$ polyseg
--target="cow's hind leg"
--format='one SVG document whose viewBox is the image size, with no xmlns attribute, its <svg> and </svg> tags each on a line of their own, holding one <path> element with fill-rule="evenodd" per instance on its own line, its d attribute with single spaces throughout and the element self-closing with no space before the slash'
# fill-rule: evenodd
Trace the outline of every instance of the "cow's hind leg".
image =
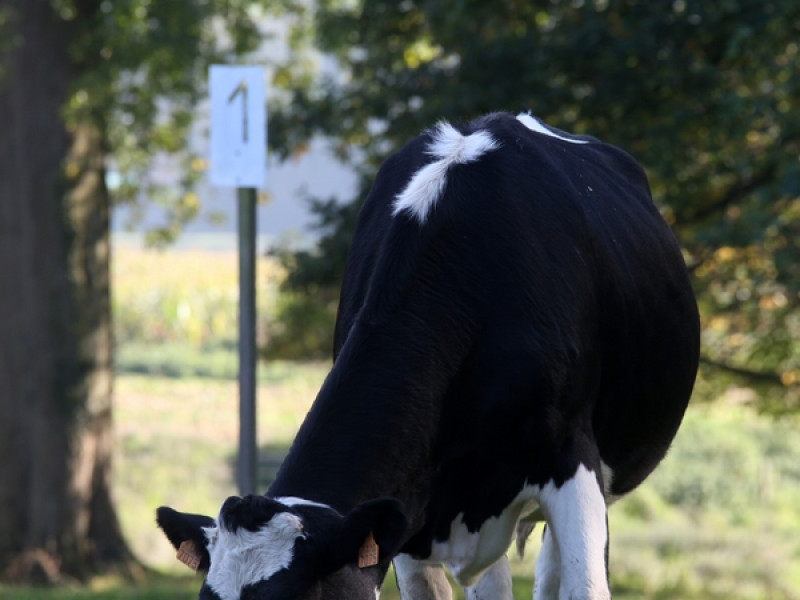
<svg viewBox="0 0 800 600">
<path fill-rule="evenodd" d="M 553 566 L 553 557 L 556 551 L 560 565 L 558 600 L 608 600 L 610 596 L 607 577 L 606 554 L 608 537 L 605 500 L 597 476 L 581 463 L 573 476 L 558 487 L 551 481 L 542 489 L 539 500 L 548 524 L 546 535 L 553 539 L 545 539 L 545 545 L 549 543 L 547 563 L 542 564 L 543 585 L 542 594 L 551 593 L 547 588 L 553 585 L 554 574 L 547 571 Z M 540 570 L 537 561 L 537 576 Z M 540 595 L 544 599 L 550 596 Z"/>
<path fill-rule="evenodd" d="M 466 588 L 466 598 L 469 600 L 513 600 L 510 565 L 507 556 L 504 554 L 484 573 L 475 585 Z"/>
<path fill-rule="evenodd" d="M 550 527 L 545 526 L 543 534 L 542 546 L 537 557 L 535 573 L 533 600 L 558 600 L 558 595 L 560 584 L 560 577 L 561 561 L 559 551 Z"/>
<path fill-rule="evenodd" d="M 402 600 L 452 600 L 452 589 L 442 566 L 425 564 L 405 554 L 400 554 L 394 558 L 393 563 Z"/>
</svg>

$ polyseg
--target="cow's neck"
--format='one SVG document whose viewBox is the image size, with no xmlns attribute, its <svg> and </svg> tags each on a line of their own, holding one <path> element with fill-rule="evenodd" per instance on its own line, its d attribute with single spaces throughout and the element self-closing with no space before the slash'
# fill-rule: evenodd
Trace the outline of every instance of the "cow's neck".
<svg viewBox="0 0 800 600">
<path fill-rule="evenodd" d="M 357 338 L 358 343 L 348 343 L 340 354 L 302 426 L 268 494 L 272 496 L 296 496 L 323 503 L 345 512 L 361 501 L 382 496 L 392 496 L 408 504 L 411 512 L 423 509 L 412 505 L 422 488 L 430 484 L 433 446 L 443 408 L 442 399 L 461 358 L 452 354 L 446 357 L 418 347 L 431 341 L 398 342 L 403 338 L 391 338 L 399 343 L 386 343 L 387 337 L 381 335 L 373 339 Z"/>
</svg>

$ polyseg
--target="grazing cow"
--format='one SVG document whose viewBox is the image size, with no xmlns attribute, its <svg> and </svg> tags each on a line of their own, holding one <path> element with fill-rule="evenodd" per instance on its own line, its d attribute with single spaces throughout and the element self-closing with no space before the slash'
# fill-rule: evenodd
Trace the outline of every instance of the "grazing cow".
<svg viewBox="0 0 800 600">
<path fill-rule="evenodd" d="M 216 519 L 159 508 L 158 521 L 167 536 L 206 576 L 199 598 L 219 600 L 373 600 L 392 560 L 404 600 L 444 600 L 452 595 L 441 565 L 446 566 L 472 599 L 507 600 L 513 598 L 506 551 L 516 534 L 520 549 L 536 521 L 547 523 L 535 573 L 534 599 L 608 599 L 606 506 L 640 484 L 664 456 L 680 424 L 692 390 L 698 362 L 699 328 L 696 305 L 679 246 L 652 201 L 644 172 L 627 153 L 590 137 L 571 135 L 545 125 L 532 116 L 497 113 L 458 127 L 443 122 L 414 139 L 384 163 L 360 214 L 347 265 L 335 333 L 335 362 L 267 495 L 228 498 Z"/>
</svg>

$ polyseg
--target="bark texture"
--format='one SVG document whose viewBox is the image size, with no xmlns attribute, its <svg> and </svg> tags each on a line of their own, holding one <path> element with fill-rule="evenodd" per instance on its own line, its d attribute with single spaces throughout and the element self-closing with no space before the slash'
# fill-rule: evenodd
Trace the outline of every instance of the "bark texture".
<svg viewBox="0 0 800 600">
<path fill-rule="evenodd" d="M 0 58 L 0 170 L 0 413 L 0 578 L 57 580 L 65 576 L 84 577 L 101 566 L 129 559 L 110 498 L 112 354 L 109 291 L 109 199 L 104 178 L 104 124 L 88 115 L 65 125 L 64 108 L 79 67 L 70 63 L 70 25 L 55 14 L 51 2 L 43 0 L 1 0 L 0 7 L 11 21 L 5 30 L 16 32 Z"/>
</svg>

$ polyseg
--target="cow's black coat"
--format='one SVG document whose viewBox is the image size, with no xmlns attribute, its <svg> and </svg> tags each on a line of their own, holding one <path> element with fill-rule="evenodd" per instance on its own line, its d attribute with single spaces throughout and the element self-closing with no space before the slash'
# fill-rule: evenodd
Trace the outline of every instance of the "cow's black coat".
<svg viewBox="0 0 800 600">
<path fill-rule="evenodd" d="M 435 159 L 427 153 L 433 133 L 422 133 L 384 163 L 361 210 L 348 259 L 336 328 L 334 365 L 267 495 L 300 497 L 329 505 L 344 515 L 362 501 L 390 495 L 404 503 L 408 524 L 402 551 L 425 558 L 434 542 L 444 540 L 459 513 L 470 531 L 501 512 L 526 484 L 563 483 L 582 464 L 602 478 L 601 460 L 614 474 L 607 494 L 617 497 L 634 489 L 663 458 L 678 428 L 691 393 L 698 363 L 699 329 L 696 305 L 680 249 L 651 199 L 645 174 L 629 154 L 591 138 L 557 134 L 589 143 L 571 143 L 532 131 L 511 115 L 497 113 L 458 128 L 463 134 L 487 130 L 500 146 L 471 163 L 450 166 L 444 191 L 424 221 L 404 212 L 393 216 L 393 203 L 417 171 Z"/>
<path fill-rule="evenodd" d="M 387 494 L 404 500 L 412 520 L 411 549 L 424 557 L 432 536 L 443 538 L 458 513 L 475 529 L 490 515 L 498 514 L 523 485 L 570 478 L 580 460 L 595 469 L 599 457 L 615 472 L 610 493 L 621 496 L 636 487 L 663 457 L 681 421 L 693 384 L 698 360 L 699 316 L 679 246 L 651 199 L 645 173 L 629 155 L 600 141 L 577 145 L 532 132 L 511 115 L 495 113 L 462 128 L 464 134 L 487 129 L 502 146 L 474 163 L 453 166 L 444 192 L 424 225 L 409 215 L 391 216 L 393 199 L 427 161 L 428 133 L 416 138 L 384 164 L 361 211 L 348 260 L 336 331 L 335 364 L 269 493 L 292 494 L 328 502 L 343 510 L 358 500 Z"/>
</svg>

